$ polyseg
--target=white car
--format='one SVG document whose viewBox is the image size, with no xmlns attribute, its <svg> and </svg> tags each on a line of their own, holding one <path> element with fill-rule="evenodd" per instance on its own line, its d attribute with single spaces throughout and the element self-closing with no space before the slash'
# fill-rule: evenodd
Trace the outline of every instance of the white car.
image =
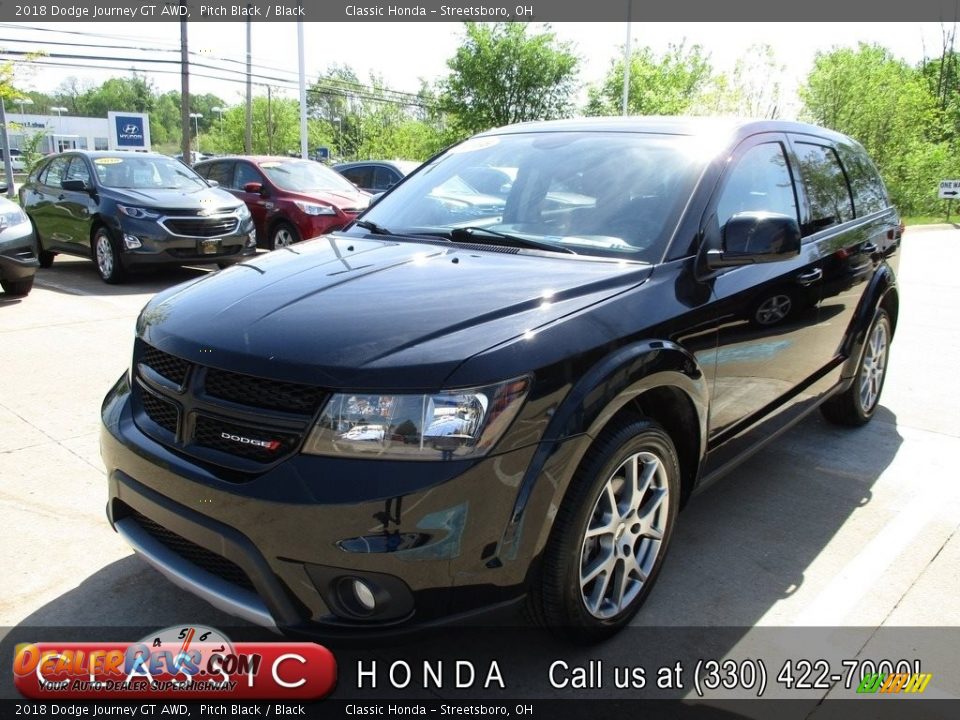
<svg viewBox="0 0 960 720">
<path fill-rule="evenodd" d="M 25 163 L 23 159 L 21 151 L 17 149 L 10 149 L 10 155 L 12 170 L 15 172 L 23 172 L 25 169 Z M 0 173 L 5 172 L 5 154 L 3 150 L 0 150 Z"/>
</svg>

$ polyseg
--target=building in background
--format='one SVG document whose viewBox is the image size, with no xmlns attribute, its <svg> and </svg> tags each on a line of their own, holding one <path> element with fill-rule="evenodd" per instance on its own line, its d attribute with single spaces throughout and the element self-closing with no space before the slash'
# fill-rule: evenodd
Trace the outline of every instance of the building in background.
<svg viewBox="0 0 960 720">
<path fill-rule="evenodd" d="M 75 149 L 92 150 L 150 150 L 149 118 L 146 114 L 134 112 L 110 112 L 108 118 L 28 114 L 7 111 L 7 118 L 9 127 L 8 136 L 11 148 L 23 150 L 30 136 L 40 132 L 44 137 L 39 146 L 40 152 L 46 154 Z"/>
</svg>

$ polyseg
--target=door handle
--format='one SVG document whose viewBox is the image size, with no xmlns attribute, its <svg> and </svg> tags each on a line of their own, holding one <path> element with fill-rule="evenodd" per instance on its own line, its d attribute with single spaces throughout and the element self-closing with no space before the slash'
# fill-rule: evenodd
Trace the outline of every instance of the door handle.
<svg viewBox="0 0 960 720">
<path fill-rule="evenodd" d="M 875 243 L 871 242 L 866 242 L 862 247 L 861 252 L 865 254 L 872 255 L 878 252 L 879 248 Z"/>
<path fill-rule="evenodd" d="M 804 286 L 808 286 L 816 282 L 822 278 L 823 272 L 821 268 L 816 268 L 797 275 L 796 278 L 799 284 Z"/>
<path fill-rule="evenodd" d="M 58 196 L 58 200 L 61 201 L 63 201 L 64 200 L 66 196 L 62 194 Z"/>
</svg>

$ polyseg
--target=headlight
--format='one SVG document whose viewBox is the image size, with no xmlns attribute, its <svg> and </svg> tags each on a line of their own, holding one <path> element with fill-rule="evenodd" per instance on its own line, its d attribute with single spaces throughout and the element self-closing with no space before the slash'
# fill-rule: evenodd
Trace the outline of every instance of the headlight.
<svg viewBox="0 0 960 720">
<path fill-rule="evenodd" d="M 294 204 L 303 212 L 308 215 L 312 215 L 316 216 L 321 215 L 335 215 L 336 211 L 332 206 L 298 201 L 294 201 Z"/>
<path fill-rule="evenodd" d="M 12 226 L 27 222 L 28 218 L 22 209 L 18 207 L 13 207 L 15 208 L 0 213 L 0 231 Z"/>
<path fill-rule="evenodd" d="M 129 217 L 137 219 L 155 219 L 159 218 L 159 214 L 147 210 L 142 208 L 118 204 L 117 207 L 120 211 L 120 212 Z"/>
<path fill-rule="evenodd" d="M 249 218 L 251 214 L 246 204 L 243 204 L 238 207 L 234 211 L 237 216 L 243 220 Z"/>
<path fill-rule="evenodd" d="M 330 397 L 302 452 L 319 455 L 407 460 L 448 460 L 478 457 L 487 453 L 508 428 L 521 406 L 529 388 L 528 378 L 520 378 L 492 386 L 446 391 L 426 395 L 341 393 Z"/>
</svg>

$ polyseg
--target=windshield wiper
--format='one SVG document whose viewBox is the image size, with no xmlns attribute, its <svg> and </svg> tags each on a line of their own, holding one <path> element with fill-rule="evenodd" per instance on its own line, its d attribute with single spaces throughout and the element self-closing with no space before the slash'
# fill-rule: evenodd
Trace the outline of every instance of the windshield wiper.
<svg viewBox="0 0 960 720">
<path fill-rule="evenodd" d="M 376 234 L 383 235 L 394 235 L 391 231 L 370 220 L 356 220 L 353 224 L 357 226 L 370 231 Z"/>
<path fill-rule="evenodd" d="M 556 244 L 534 240 L 478 226 L 452 228 L 449 233 L 450 239 L 455 242 L 461 242 L 498 245 L 567 253 L 576 254 L 573 250 Z"/>
</svg>

